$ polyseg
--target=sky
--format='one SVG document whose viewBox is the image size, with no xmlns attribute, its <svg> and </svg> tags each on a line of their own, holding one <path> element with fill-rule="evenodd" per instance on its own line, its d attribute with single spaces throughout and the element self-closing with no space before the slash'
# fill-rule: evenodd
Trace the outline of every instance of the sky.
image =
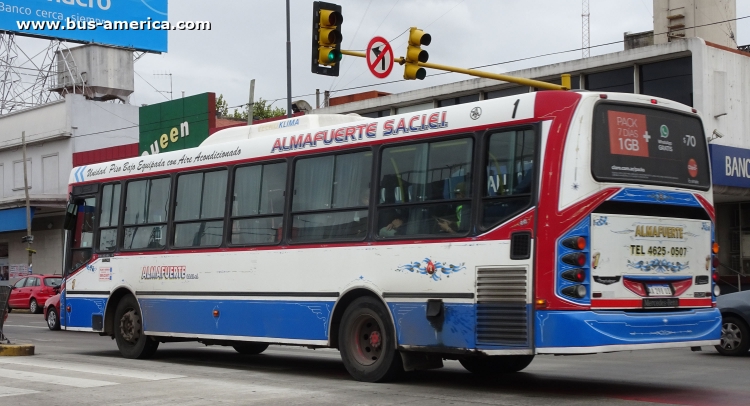
<svg viewBox="0 0 750 406">
<path fill-rule="evenodd" d="M 429 52 L 431 62 L 467 68 L 581 48 L 582 0 L 328 0 L 342 6 L 343 49 L 363 50 L 372 37 L 381 36 L 391 41 L 397 57 L 405 54 L 408 27 L 416 26 L 431 34 L 432 44 L 423 48 Z M 255 98 L 274 100 L 274 107 L 286 107 L 286 47 L 285 2 L 281 0 L 170 0 L 169 5 L 170 21 L 211 21 L 212 31 L 169 32 L 169 52 L 162 54 L 146 54 L 136 62 L 135 92 L 129 101 L 136 105 L 156 103 L 170 99 L 170 72 L 174 98 L 208 92 L 223 94 L 230 107 L 247 103 L 250 79 L 256 79 Z M 291 0 L 292 100 L 304 99 L 314 106 L 316 89 L 332 91 L 332 97 L 371 90 L 397 93 L 469 79 L 469 76 L 454 73 L 438 75 L 439 71 L 428 70 L 426 80 L 402 81 L 403 68 L 397 64 L 387 79 L 377 79 L 368 71 L 364 58 L 344 56 L 338 78 L 311 74 L 312 0 Z M 653 29 L 652 0 L 590 0 L 591 46 L 622 40 L 624 32 L 639 32 Z M 482 70 L 499 73 L 581 58 L 579 51 L 490 66 Z M 737 22 L 737 44 L 750 44 L 750 18 Z M 621 51 L 623 43 L 591 48 L 591 56 Z M 737 17 L 750 16 L 750 0 L 737 0 Z M 34 40 L 43 46 L 44 40 L 25 39 L 31 46 Z"/>
</svg>

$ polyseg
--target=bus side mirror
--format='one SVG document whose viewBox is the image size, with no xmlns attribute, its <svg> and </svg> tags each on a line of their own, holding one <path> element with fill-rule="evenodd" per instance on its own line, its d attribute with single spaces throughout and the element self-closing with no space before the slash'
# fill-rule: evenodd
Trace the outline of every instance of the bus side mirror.
<svg viewBox="0 0 750 406">
<path fill-rule="evenodd" d="M 75 203 L 68 203 L 66 210 L 65 219 L 63 228 L 70 231 L 74 229 L 75 222 L 76 216 L 77 218 L 78 207 Z"/>
</svg>

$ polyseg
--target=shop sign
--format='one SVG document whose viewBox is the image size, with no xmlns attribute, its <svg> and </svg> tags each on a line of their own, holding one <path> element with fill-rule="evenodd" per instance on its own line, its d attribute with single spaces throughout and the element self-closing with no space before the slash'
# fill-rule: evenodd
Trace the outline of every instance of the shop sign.
<svg viewBox="0 0 750 406">
<path fill-rule="evenodd" d="M 197 147 L 210 135 L 210 128 L 215 127 L 215 93 L 205 93 L 197 95 L 147 106 L 139 107 L 139 155 L 150 155 Z"/>
<path fill-rule="evenodd" d="M 713 184 L 727 186 L 746 188 L 750 188 L 750 149 L 739 148 L 720 145 L 709 145 L 711 157 L 711 162 L 713 177 Z"/>
</svg>

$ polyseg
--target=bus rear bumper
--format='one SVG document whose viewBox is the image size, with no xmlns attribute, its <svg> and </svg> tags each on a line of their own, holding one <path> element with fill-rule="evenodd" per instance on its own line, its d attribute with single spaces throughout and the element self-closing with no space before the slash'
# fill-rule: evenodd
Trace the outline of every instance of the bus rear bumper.
<svg viewBox="0 0 750 406">
<path fill-rule="evenodd" d="M 719 309 L 702 309 L 656 312 L 598 311 L 537 311 L 535 315 L 535 342 L 536 352 L 540 354 L 578 354 L 664 348 L 691 347 L 718 344 L 721 336 L 722 321 Z"/>
</svg>

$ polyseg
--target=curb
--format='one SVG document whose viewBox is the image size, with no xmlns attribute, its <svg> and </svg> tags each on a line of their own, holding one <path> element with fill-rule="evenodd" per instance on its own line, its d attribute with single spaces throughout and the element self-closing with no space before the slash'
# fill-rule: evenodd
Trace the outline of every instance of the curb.
<svg viewBox="0 0 750 406">
<path fill-rule="evenodd" d="M 30 344 L 20 344 L 16 345 L 8 344 L 0 344 L 0 356 L 29 356 L 34 355 L 35 346 Z"/>
</svg>

